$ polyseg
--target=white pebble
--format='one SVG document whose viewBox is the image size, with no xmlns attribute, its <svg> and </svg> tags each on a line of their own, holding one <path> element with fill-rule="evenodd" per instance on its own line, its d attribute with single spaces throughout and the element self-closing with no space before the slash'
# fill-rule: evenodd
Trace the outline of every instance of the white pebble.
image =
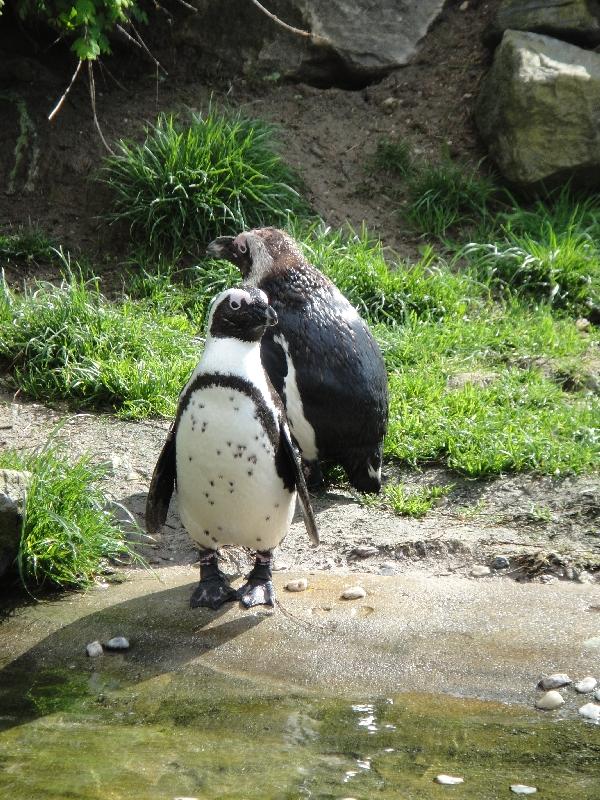
<svg viewBox="0 0 600 800">
<path fill-rule="evenodd" d="M 99 656 L 103 653 L 103 649 L 102 645 L 99 641 L 95 641 L 90 643 L 86 646 L 86 652 L 89 658 L 94 658 Z"/>
<path fill-rule="evenodd" d="M 600 690 L 597 690 L 594 695 L 595 700 L 600 701 Z"/>
<path fill-rule="evenodd" d="M 470 574 L 474 577 L 482 577 L 490 575 L 491 571 L 489 567 L 484 565 L 475 565 L 471 570 Z"/>
<path fill-rule="evenodd" d="M 445 785 L 456 785 L 460 784 L 464 782 L 464 778 L 460 777 L 443 774 L 436 775 L 435 781 L 440 784 Z"/>
<path fill-rule="evenodd" d="M 308 581 L 305 577 L 300 579 L 292 580 L 285 584 L 285 590 L 292 592 L 300 592 L 305 591 L 308 587 Z"/>
<path fill-rule="evenodd" d="M 572 681 L 568 675 L 561 673 L 556 673 L 549 676 L 547 676 L 541 679 L 538 684 L 538 688 L 545 690 L 557 689 L 572 683 Z"/>
<path fill-rule="evenodd" d="M 367 594 L 366 590 L 360 586 L 355 586 L 345 589 L 342 593 L 340 598 L 350 600 L 364 598 Z"/>
<path fill-rule="evenodd" d="M 537 788 L 535 787 L 525 785 L 521 784 L 515 784 L 510 786 L 511 791 L 516 794 L 523 795 L 527 795 L 532 794 L 537 792 Z"/>
<path fill-rule="evenodd" d="M 564 700 L 561 694 L 557 691 L 551 690 L 542 695 L 535 703 L 536 708 L 543 710 L 553 710 L 564 704 Z"/>
<path fill-rule="evenodd" d="M 573 688 L 579 693 L 587 693 L 592 691 L 596 688 L 597 684 L 597 680 L 591 676 L 587 676 L 573 685 Z"/>
<path fill-rule="evenodd" d="M 121 636 L 117 636 L 110 639 L 105 645 L 107 649 L 112 650 L 127 650 L 130 646 L 129 641 L 125 637 Z"/>
<path fill-rule="evenodd" d="M 591 702 L 584 705 L 578 709 L 579 714 L 585 718 L 598 722 L 600 722 L 600 705 Z"/>
</svg>

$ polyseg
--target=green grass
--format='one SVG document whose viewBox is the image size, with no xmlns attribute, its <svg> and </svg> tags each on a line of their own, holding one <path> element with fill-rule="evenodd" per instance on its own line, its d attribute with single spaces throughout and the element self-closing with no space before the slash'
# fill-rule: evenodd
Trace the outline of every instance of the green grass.
<svg viewBox="0 0 600 800">
<path fill-rule="evenodd" d="M 415 164 L 415 159 L 411 143 L 407 139 L 393 138 L 383 138 L 378 143 L 373 159 L 373 165 L 376 170 L 384 171 L 396 176 L 405 177 L 409 175 L 413 169 Z"/>
<path fill-rule="evenodd" d="M 264 121 L 247 119 L 239 114 L 222 112 L 210 107 L 205 114 L 192 113 L 184 120 L 171 115 L 160 115 L 156 124 L 147 127 L 143 144 L 121 141 L 116 146 L 117 154 L 106 158 L 101 178 L 110 188 L 112 195 L 112 210 L 108 219 L 126 224 L 135 242 L 154 255 L 175 256 L 185 252 L 196 254 L 214 237 L 267 223 L 280 225 L 290 214 L 306 211 L 307 207 L 297 191 L 298 180 L 276 151 L 275 129 Z"/>
<path fill-rule="evenodd" d="M 451 492 L 453 486 L 424 486 L 411 491 L 397 483 L 386 483 L 379 495 L 361 495 L 360 502 L 365 506 L 380 508 L 387 508 L 400 516 L 408 516 L 414 518 L 420 518 L 426 515 L 435 505 L 438 500 Z"/>
<path fill-rule="evenodd" d="M 13 231 L 0 233 L 0 268 L 22 264 L 37 265 L 48 263 L 59 263 L 63 260 L 60 249 L 56 247 L 53 241 L 37 228 L 30 228 L 23 228 Z"/>
<path fill-rule="evenodd" d="M 84 457 L 69 463 L 58 445 L 51 442 L 40 451 L 29 455 L 13 452 L 3 452 L 0 456 L 0 467 L 30 471 L 31 475 L 25 503 L 23 528 L 18 555 L 18 567 L 22 583 L 30 592 L 46 586 L 70 589 L 87 587 L 111 562 L 144 563 L 143 559 L 135 552 L 112 515 L 101 487 L 103 471 Z"/>
<path fill-rule="evenodd" d="M 127 299 L 119 303 L 111 303 L 104 298 L 96 283 L 70 274 L 60 286 L 39 282 L 22 295 L 11 292 L 5 284 L 0 284 L 0 361 L 9 373 L 12 385 L 30 397 L 45 401 L 67 401 L 78 406 L 113 410 L 123 417 L 138 418 L 150 415 L 170 415 L 174 412 L 177 396 L 197 359 L 198 349 L 191 340 L 197 330 L 184 315 L 153 310 Z"/>
</svg>

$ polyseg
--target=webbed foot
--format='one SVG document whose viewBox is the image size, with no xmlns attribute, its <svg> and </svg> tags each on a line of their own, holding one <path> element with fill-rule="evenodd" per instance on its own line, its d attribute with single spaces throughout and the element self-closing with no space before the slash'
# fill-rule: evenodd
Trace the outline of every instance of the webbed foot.
<svg viewBox="0 0 600 800">
<path fill-rule="evenodd" d="M 226 576 L 219 570 L 216 551 L 202 550 L 200 556 L 200 581 L 190 599 L 190 608 L 205 607 L 215 610 L 227 602 L 231 602 L 237 599 L 237 592 L 230 585 Z"/>
<path fill-rule="evenodd" d="M 271 580 L 264 581 L 254 580 L 250 580 L 238 589 L 238 599 L 247 609 L 259 605 L 274 606 L 275 592 L 273 584 Z"/>
</svg>

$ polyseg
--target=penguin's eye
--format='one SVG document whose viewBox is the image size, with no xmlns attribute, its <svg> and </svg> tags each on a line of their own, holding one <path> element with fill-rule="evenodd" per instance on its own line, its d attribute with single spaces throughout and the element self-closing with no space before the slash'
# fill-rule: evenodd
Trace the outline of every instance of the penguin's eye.
<svg viewBox="0 0 600 800">
<path fill-rule="evenodd" d="M 233 299 L 230 299 L 229 304 L 231 309 L 235 310 L 239 310 L 241 306 L 241 302 L 237 300 Z"/>
<path fill-rule="evenodd" d="M 245 254 L 247 251 L 247 246 L 243 243 L 239 243 L 238 245 L 238 249 L 240 253 Z"/>
</svg>

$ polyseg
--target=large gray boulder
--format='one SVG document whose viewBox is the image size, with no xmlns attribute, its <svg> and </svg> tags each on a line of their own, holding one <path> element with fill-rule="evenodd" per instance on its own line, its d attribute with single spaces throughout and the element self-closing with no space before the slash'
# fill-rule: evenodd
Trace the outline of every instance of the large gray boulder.
<svg viewBox="0 0 600 800">
<path fill-rule="evenodd" d="M 285 77 L 334 85 L 346 82 L 367 82 L 409 62 L 417 52 L 418 44 L 441 13 L 445 0 L 326 0 L 276 0 L 267 4 L 269 9 L 285 22 L 314 34 L 313 42 L 287 32 L 270 20 L 251 3 L 237 0 L 200 0 L 198 14 L 185 19 L 174 33 L 178 42 L 198 49 L 204 59 L 218 59 L 222 65 L 244 69 L 248 73 L 277 72 Z"/>
<path fill-rule="evenodd" d="M 600 179 L 600 55 L 546 36 L 507 30 L 497 50 L 492 67 L 482 84 L 475 110 L 475 121 L 492 157 L 507 180 L 522 187 L 536 188 L 541 182 L 550 187 L 571 178 L 575 185 L 597 186 Z"/>
<path fill-rule="evenodd" d="M 23 520 L 23 510 L 27 487 L 30 477 L 30 473 L 4 469 L 0 469 L 0 576 L 7 572 L 14 563 L 18 552 Z"/>
<path fill-rule="evenodd" d="M 594 0 L 532 0 L 504 0 L 499 7 L 487 33 L 489 39 L 495 42 L 499 41 L 505 31 L 509 29 L 541 33 L 579 44 L 596 44 L 600 42 L 600 4 Z"/>
</svg>

